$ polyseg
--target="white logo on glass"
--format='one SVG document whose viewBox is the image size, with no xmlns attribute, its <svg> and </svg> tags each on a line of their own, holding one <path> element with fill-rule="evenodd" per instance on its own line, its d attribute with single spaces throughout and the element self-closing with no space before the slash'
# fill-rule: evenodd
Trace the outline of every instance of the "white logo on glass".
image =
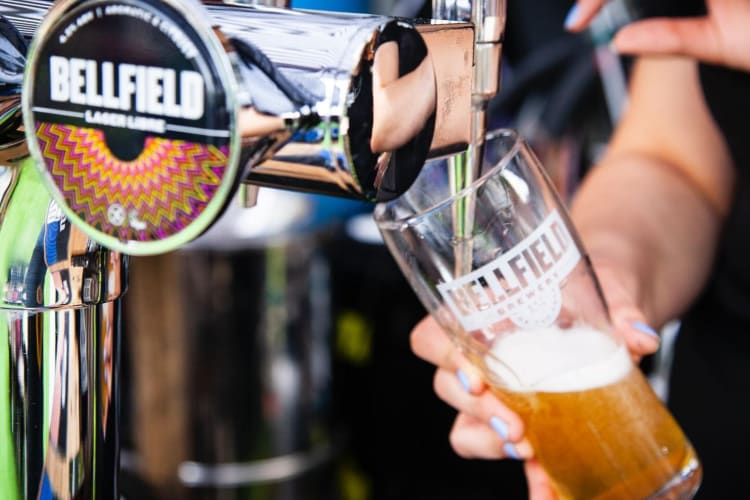
<svg viewBox="0 0 750 500">
<path fill-rule="evenodd" d="M 553 211 L 530 235 L 495 260 L 451 282 L 439 284 L 437 288 L 448 306 L 465 330 L 469 331 L 482 329 L 509 318 L 516 325 L 526 328 L 548 326 L 558 317 L 562 306 L 560 284 L 577 265 L 581 257 L 577 247 L 558 211 Z"/>
</svg>

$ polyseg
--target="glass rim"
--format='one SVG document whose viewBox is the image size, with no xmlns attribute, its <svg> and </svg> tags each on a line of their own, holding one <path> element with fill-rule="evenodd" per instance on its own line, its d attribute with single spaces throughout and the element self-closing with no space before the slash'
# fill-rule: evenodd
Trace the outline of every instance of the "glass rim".
<svg viewBox="0 0 750 500">
<path fill-rule="evenodd" d="M 385 208 L 400 201 L 409 191 L 411 187 L 400 196 L 393 200 L 376 204 L 373 217 L 379 228 L 390 229 L 413 225 L 419 220 L 432 213 L 442 210 L 446 205 L 453 203 L 456 199 L 466 197 L 469 193 L 474 192 L 490 177 L 502 170 L 509 164 L 511 159 L 517 155 L 521 147 L 521 136 L 516 130 L 508 128 L 500 128 L 488 132 L 485 136 L 485 144 L 501 136 L 510 137 L 513 143 L 498 162 L 464 188 L 442 199 L 423 209 L 402 217 L 391 219 L 383 219 Z"/>
</svg>

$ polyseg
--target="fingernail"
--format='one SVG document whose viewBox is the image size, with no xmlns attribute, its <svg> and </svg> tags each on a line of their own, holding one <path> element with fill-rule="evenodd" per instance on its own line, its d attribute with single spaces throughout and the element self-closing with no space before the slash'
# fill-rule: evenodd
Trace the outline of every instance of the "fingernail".
<svg viewBox="0 0 750 500">
<path fill-rule="evenodd" d="M 503 449 L 504 452 L 507 457 L 510 458 L 517 460 L 520 460 L 521 458 L 516 449 L 513 443 L 508 442 L 504 444 Z"/>
<path fill-rule="evenodd" d="M 471 383 L 466 373 L 461 370 L 458 370 L 456 374 L 459 381 L 462 386 L 466 392 L 470 392 L 471 388 Z"/>
<path fill-rule="evenodd" d="M 579 9 L 578 4 L 574 4 L 571 8 L 566 16 L 564 23 L 565 28 L 569 28 L 573 26 L 577 22 L 579 14 Z"/>
<path fill-rule="evenodd" d="M 494 416 L 490 418 L 490 424 L 494 431 L 504 440 L 508 439 L 509 432 L 508 425 L 505 421 L 498 417 Z"/>
<path fill-rule="evenodd" d="M 638 321 L 631 322 L 631 326 L 640 331 L 658 339 L 660 338 L 659 334 L 653 329 L 645 323 Z"/>
</svg>

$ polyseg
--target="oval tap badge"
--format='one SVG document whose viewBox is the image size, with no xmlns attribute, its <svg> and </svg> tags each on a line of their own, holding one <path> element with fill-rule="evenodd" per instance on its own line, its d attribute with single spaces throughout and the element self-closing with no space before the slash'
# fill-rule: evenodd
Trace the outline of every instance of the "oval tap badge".
<svg viewBox="0 0 750 500">
<path fill-rule="evenodd" d="M 201 234 L 219 215 L 236 188 L 238 166 L 232 86 L 234 79 L 228 59 L 206 20 L 208 16 L 199 3 L 187 0 L 73 0 L 61 2 L 51 10 L 35 38 L 24 82 L 24 120 L 31 151 L 55 199 L 71 219 L 80 225 L 92 238 L 113 249 L 132 254 L 150 254 L 171 251 Z"/>
</svg>

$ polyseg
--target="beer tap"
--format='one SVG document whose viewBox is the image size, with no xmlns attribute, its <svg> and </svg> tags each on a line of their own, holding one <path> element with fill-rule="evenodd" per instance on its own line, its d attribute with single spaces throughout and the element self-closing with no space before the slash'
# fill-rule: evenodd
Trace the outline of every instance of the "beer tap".
<svg viewBox="0 0 750 500">
<path fill-rule="evenodd" d="M 438 5 L 435 11 L 454 20 L 409 21 L 380 16 L 325 13 L 250 6 L 244 3 L 207 1 L 201 6 L 189 0 L 129 0 L 124 3 L 64 0 L 55 5 L 37 31 L 24 82 L 24 118 L 32 155 L 54 197 L 68 216 L 91 237 L 114 249 L 131 254 L 159 253 L 175 249 L 198 236 L 218 218 L 240 185 L 270 186 L 378 201 L 394 198 L 407 189 L 427 159 L 464 152 L 482 134 L 486 101 L 496 87 L 503 10 L 500 0 L 472 2 L 469 16 L 461 9 L 465 2 Z M 106 32 L 109 41 L 103 54 L 98 39 Z M 206 90 L 201 95 L 189 86 L 191 81 Z"/>
</svg>

